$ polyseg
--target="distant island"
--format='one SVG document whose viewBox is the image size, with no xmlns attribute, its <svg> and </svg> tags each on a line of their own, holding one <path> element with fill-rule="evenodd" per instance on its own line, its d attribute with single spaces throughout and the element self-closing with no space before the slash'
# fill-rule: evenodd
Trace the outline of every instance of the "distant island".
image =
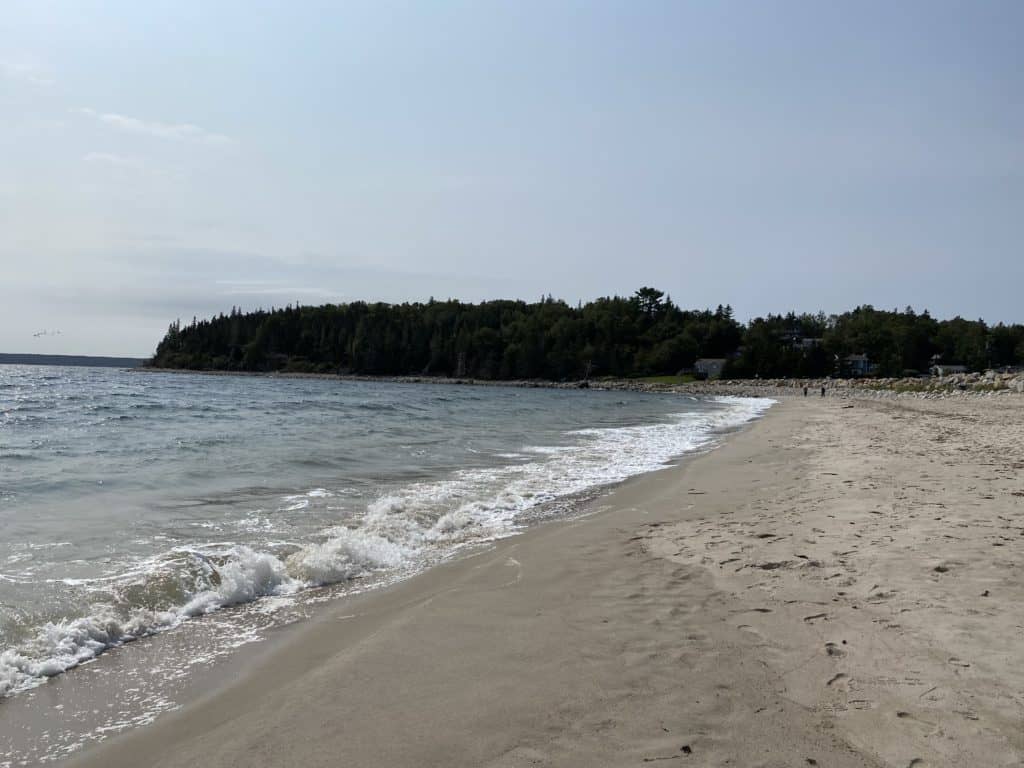
<svg viewBox="0 0 1024 768">
<path fill-rule="evenodd" d="M 959 318 L 938 321 L 926 311 L 918 313 L 911 309 L 884 311 L 865 305 L 839 315 L 779 313 L 740 324 L 729 306 L 700 310 L 682 310 L 661 290 L 645 287 L 628 297 L 607 297 L 573 307 L 549 296 L 535 303 L 505 300 L 472 304 L 452 300 L 397 304 L 359 302 L 318 306 L 296 306 L 245 313 L 236 308 L 211 319 L 172 323 L 147 367 L 224 371 L 329 373 L 363 375 L 426 375 L 498 380 L 518 379 L 577 380 L 605 377 L 753 377 L 894 376 L 971 371 L 1024 365 L 1024 324 L 988 326 L 984 321 Z"/>
<path fill-rule="evenodd" d="M 98 356 L 63 355 L 0 353 L 0 365 L 31 365 L 64 366 L 107 367 L 133 368 L 142 366 L 146 361 L 138 358 Z"/>
</svg>

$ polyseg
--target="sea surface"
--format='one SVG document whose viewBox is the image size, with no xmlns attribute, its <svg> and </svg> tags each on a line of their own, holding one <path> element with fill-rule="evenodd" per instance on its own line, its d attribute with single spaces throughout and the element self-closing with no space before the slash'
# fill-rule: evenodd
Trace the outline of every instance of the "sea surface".
<svg viewBox="0 0 1024 768">
<path fill-rule="evenodd" d="M 469 548 L 512 534 L 537 521 L 574 514 L 582 501 L 633 475 L 663 468 L 689 452 L 711 447 L 723 432 L 759 416 L 772 401 L 616 392 L 146 373 L 99 368 L 0 366 L 0 724 L 5 704 L 74 669 L 140 638 L 168 632 L 175 636 L 156 667 L 123 674 L 123 689 L 106 711 L 90 710 L 89 724 L 54 728 L 32 754 L 0 742 L 0 766 L 60 757 L 89 740 L 147 721 L 176 704 L 165 683 L 259 638 L 270 627 L 306 616 L 319 599 L 404 578 Z"/>
</svg>

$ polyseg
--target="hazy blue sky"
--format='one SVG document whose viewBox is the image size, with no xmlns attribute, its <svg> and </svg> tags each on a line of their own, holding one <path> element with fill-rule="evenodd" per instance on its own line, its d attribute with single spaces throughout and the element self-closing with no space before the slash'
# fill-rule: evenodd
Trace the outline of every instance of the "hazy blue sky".
<svg viewBox="0 0 1024 768">
<path fill-rule="evenodd" d="M 243 307 L 369 299 L 537 297 L 548 292 L 573 302 L 653 284 L 686 307 L 731 303 L 741 318 L 787 309 L 838 311 L 861 303 L 1024 322 L 1024 2 L 597 2 L 337 2 L 2 0 L 0 15 L 0 351 L 149 354 L 170 320 Z"/>
</svg>

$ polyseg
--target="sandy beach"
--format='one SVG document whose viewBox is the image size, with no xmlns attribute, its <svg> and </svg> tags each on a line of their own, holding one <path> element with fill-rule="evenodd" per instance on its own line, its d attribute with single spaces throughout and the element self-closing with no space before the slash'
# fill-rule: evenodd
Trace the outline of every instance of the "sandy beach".
<svg viewBox="0 0 1024 768">
<path fill-rule="evenodd" d="M 149 725 L 88 748 L 70 766 L 628 766 L 659 762 L 683 766 L 1011 766 L 1024 760 L 1024 591 L 1020 559 L 1024 538 L 1024 400 L 980 398 L 860 400 L 786 398 L 754 425 L 726 439 L 723 446 L 672 469 L 637 478 L 598 500 L 587 518 L 545 525 L 383 591 L 338 601 L 257 654 L 235 680 Z"/>
</svg>

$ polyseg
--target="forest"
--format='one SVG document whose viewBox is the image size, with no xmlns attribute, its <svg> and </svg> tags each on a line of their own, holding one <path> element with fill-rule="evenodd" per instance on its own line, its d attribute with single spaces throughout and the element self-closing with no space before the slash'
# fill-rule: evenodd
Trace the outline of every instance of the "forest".
<svg viewBox="0 0 1024 768">
<path fill-rule="evenodd" d="M 934 364 L 961 365 L 970 370 L 1024 365 L 1024 325 L 987 325 L 983 320 L 936 320 L 926 311 L 877 309 L 866 305 L 838 315 L 788 313 L 759 317 L 745 324 L 735 320 L 731 306 L 700 310 L 682 310 L 662 291 L 644 286 L 629 297 L 607 297 L 573 306 L 549 296 L 533 303 L 508 300 L 466 303 L 453 300 L 395 304 L 357 302 L 242 312 L 237 308 L 213 318 L 172 323 L 147 365 L 160 368 L 268 372 L 275 371 L 378 375 L 411 375 L 509 379 L 582 380 L 590 378 L 672 376 L 692 373 L 698 359 L 725 359 L 723 376 L 733 378 L 867 374 L 881 376 L 926 374 Z M 861 366 L 851 372 L 852 356 L 860 356 Z"/>
</svg>

